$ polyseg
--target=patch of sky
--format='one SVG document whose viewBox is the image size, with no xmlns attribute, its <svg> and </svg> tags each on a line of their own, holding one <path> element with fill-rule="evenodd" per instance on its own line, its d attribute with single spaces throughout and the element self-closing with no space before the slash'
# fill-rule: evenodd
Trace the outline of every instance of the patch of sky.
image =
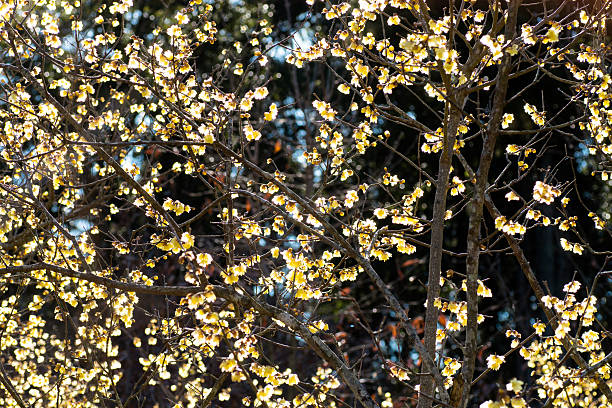
<svg viewBox="0 0 612 408">
<path fill-rule="evenodd" d="M 313 180 L 316 184 L 317 183 L 321 182 L 323 171 L 321 167 L 318 166 L 314 168 L 313 173 Z"/>
<path fill-rule="evenodd" d="M 285 110 L 284 115 L 288 117 L 292 117 L 295 121 L 296 126 L 298 126 L 302 127 L 306 125 L 306 119 L 303 111 L 299 109 L 288 108 L 290 109 Z M 301 140 L 297 140 L 301 143 L 303 143 L 305 134 L 303 130 L 302 129 L 302 134 L 297 136 L 301 136 Z"/>
<path fill-rule="evenodd" d="M 278 45 L 273 47 L 267 52 L 267 56 L 278 62 L 284 62 L 287 58 L 290 55 L 291 51 L 287 46 L 282 45 Z"/>
<path fill-rule="evenodd" d="M 20 173 L 13 177 L 13 184 L 22 187 L 26 185 L 28 181 L 28 177 L 27 179 L 26 174 L 27 173 L 21 172 Z"/>
<path fill-rule="evenodd" d="M 142 111 L 137 114 L 134 120 L 134 121 L 137 126 L 144 122 L 145 126 L 150 127 L 153 122 L 153 120 L 150 115 L 147 115 L 146 112 Z"/>
<path fill-rule="evenodd" d="M 297 236 L 293 234 L 291 234 L 287 236 L 287 242 L 288 246 L 295 250 L 299 250 L 300 248 L 300 244 L 297 240 Z"/>
<path fill-rule="evenodd" d="M 237 178 L 242 172 L 243 167 L 232 167 L 231 170 L 230 174 L 232 178 Z"/>
<path fill-rule="evenodd" d="M 497 313 L 498 317 L 498 323 L 495 325 L 500 329 L 505 326 L 505 322 L 508 322 L 511 316 L 509 312 L 505 310 L 503 310 Z"/>
<path fill-rule="evenodd" d="M 84 189 L 82 188 L 78 188 L 80 189 L 76 189 L 74 193 L 75 197 L 75 201 L 78 201 L 84 194 Z M 68 205 L 64 206 L 63 209 L 64 214 L 67 214 L 71 212 L 74 208 L 74 202 L 70 201 L 72 202 Z"/>
<path fill-rule="evenodd" d="M 85 39 L 89 40 L 93 39 L 97 34 L 95 28 L 92 27 L 83 31 L 82 31 L 77 34 L 73 31 L 71 31 L 72 36 L 67 36 L 62 42 L 61 49 L 68 53 L 73 54 L 77 52 L 77 43 L 79 49 L 83 49 L 82 43 Z"/>
<path fill-rule="evenodd" d="M 301 147 L 294 149 L 293 156 L 293 160 L 298 163 L 304 168 L 307 164 L 305 156 L 304 158 L 305 149 Z M 296 139 L 297 137 L 298 146 L 305 146 L 306 142 L 305 140 L 306 132 L 304 129 L 300 129 L 295 133 Z M 296 119 L 296 124 L 299 126 L 304 126 L 306 121 Z M 297 114 L 296 117 L 303 116 L 302 114 Z"/>
<path fill-rule="evenodd" d="M 292 49 L 304 51 L 313 45 L 315 41 L 314 30 L 309 26 L 305 26 L 295 31 L 288 45 L 279 45 L 271 49 L 267 54 L 270 58 L 283 63 L 290 54 Z"/>
<path fill-rule="evenodd" d="M 4 84 L 9 82 L 9 78 L 8 76 L 4 74 L 0 74 L 0 83 L 3 84 Z M 7 103 L 3 100 L 2 103 L 3 105 Z M 3 90 L 3 93 L 5 93 L 5 90 Z"/>
<path fill-rule="evenodd" d="M 310 12 L 302 12 L 296 16 L 296 21 L 300 22 L 308 19 L 312 17 Z"/>
<path fill-rule="evenodd" d="M 588 167 L 589 150 L 586 144 L 580 143 L 577 148 L 574 154 L 576 160 L 577 166 L 577 170 L 582 173 L 586 172 Z"/>
<path fill-rule="evenodd" d="M 137 154 L 136 149 L 130 149 L 130 150 L 123 160 L 121 164 L 123 169 L 129 172 L 129 171 L 133 166 L 137 166 L 141 171 L 143 164 L 144 160 L 144 156 L 141 154 Z M 133 177 L 138 182 L 142 178 L 142 174 L 138 174 Z"/>
<path fill-rule="evenodd" d="M 244 6 L 244 1 L 242 0 L 229 0 L 229 2 L 230 6 L 235 7 Z"/>
<path fill-rule="evenodd" d="M 73 54 L 76 53 L 77 48 L 76 46 L 76 42 L 74 41 L 68 41 L 64 40 L 63 42 L 62 40 L 61 48 L 62 50 L 69 54 Z"/>
<path fill-rule="evenodd" d="M 124 16 L 126 20 L 130 25 L 135 26 L 143 15 L 142 10 L 136 9 L 131 9 L 131 10 L 124 14 Z"/>
<path fill-rule="evenodd" d="M 94 225 L 94 224 L 89 221 L 85 219 L 74 219 L 70 224 L 70 234 L 74 236 L 79 236 L 89 231 Z"/>
<path fill-rule="evenodd" d="M 312 46 L 315 42 L 315 32 L 313 28 L 307 25 L 296 31 L 292 39 L 293 43 L 299 48 L 306 49 Z"/>
<path fill-rule="evenodd" d="M 393 338 L 389 340 L 389 348 L 391 353 L 396 354 L 400 353 L 401 349 L 401 346 L 397 339 Z"/>
<path fill-rule="evenodd" d="M 306 159 L 304 156 L 305 150 L 303 149 L 296 149 L 293 154 L 293 160 L 300 164 L 303 167 L 305 167 L 307 162 L 306 163 Z"/>
<path fill-rule="evenodd" d="M 300 109 L 291 109 L 289 114 L 292 114 L 296 121 L 296 125 L 299 126 L 305 126 L 306 124 L 306 119 L 304 111 Z M 302 141 L 303 139 L 304 133 L 302 133 Z"/>
<path fill-rule="evenodd" d="M 380 350 L 385 354 L 389 354 L 386 340 L 380 340 L 379 344 L 380 346 Z"/>
<path fill-rule="evenodd" d="M 253 295 L 255 295 L 256 296 L 263 293 L 266 288 L 266 286 L 260 285 L 255 285 L 252 287 Z M 268 295 L 273 296 L 274 292 L 273 288 L 268 291 Z"/>
<path fill-rule="evenodd" d="M 35 144 L 33 143 L 29 143 L 21 149 L 24 157 L 26 157 L 35 150 Z"/>
</svg>

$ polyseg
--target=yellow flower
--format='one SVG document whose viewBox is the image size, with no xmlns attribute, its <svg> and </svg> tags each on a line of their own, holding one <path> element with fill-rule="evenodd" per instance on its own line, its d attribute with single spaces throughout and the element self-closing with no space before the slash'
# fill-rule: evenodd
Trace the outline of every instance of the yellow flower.
<svg viewBox="0 0 612 408">
<path fill-rule="evenodd" d="M 549 29 L 546 34 L 546 39 L 542 42 L 544 43 L 553 42 L 557 42 L 559 39 L 559 33 L 561 29 L 558 25 L 554 25 L 549 28 Z"/>
<path fill-rule="evenodd" d="M 277 106 L 275 103 L 272 103 L 269 108 L 268 112 L 265 112 L 264 115 L 264 119 L 267 121 L 271 121 L 275 119 L 276 119 L 278 113 Z"/>
<path fill-rule="evenodd" d="M 243 131 L 247 140 L 247 141 L 258 140 L 261 138 L 261 133 L 258 131 L 253 129 L 253 127 L 249 124 L 248 124 L 243 127 Z"/>
<path fill-rule="evenodd" d="M 518 154 L 519 150 L 520 152 L 520 148 L 519 146 L 514 144 L 511 144 L 506 147 L 506 152 L 509 154 Z"/>
<path fill-rule="evenodd" d="M 514 119 L 514 116 L 515 115 L 506 113 L 506 114 L 503 115 L 502 122 L 502 128 L 504 129 L 508 128 L 511 123 L 512 123 Z"/>
<path fill-rule="evenodd" d="M 234 360 L 233 355 L 230 355 L 230 357 L 223 361 L 219 366 L 222 372 L 232 372 L 237 367 L 237 363 L 235 359 Z"/>
<path fill-rule="evenodd" d="M 222 273 L 222 275 L 224 278 L 224 282 L 227 284 L 233 284 L 237 282 L 239 278 L 238 276 L 231 274 Z"/>
<path fill-rule="evenodd" d="M 323 330 L 328 330 L 328 324 L 321 320 L 311 323 L 308 327 L 311 333 L 316 333 Z"/>
<path fill-rule="evenodd" d="M 344 83 L 343 83 L 339 85 L 338 88 L 339 91 L 344 94 L 349 94 L 350 92 L 350 87 Z"/>
<path fill-rule="evenodd" d="M 569 334 L 570 328 L 570 322 L 566 320 L 562 320 L 558 325 L 555 331 L 555 338 L 559 339 L 563 339 L 568 332 Z"/>
<path fill-rule="evenodd" d="M 394 365 L 390 367 L 391 374 L 395 377 L 399 379 L 401 381 L 405 381 L 410 379 L 409 375 L 407 371 L 395 365 Z"/>
<path fill-rule="evenodd" d="M 269 93 L 266 87 L 259 87 L 255 89 L 254 95 L 254 99 L 260 100 L 265 98 L 268 94 Z"/>
<path fill-rule="evenodd" d="M 194 244 L 194 237 L 188 232 L 184 232 L 181 237 L 181 241 L 183 245 L 184 248 L 187 249 L 191 248 Z"/>
<path fill-rule="evenodd" d="M 180 35 L 181 35 L 181 29 L 180 27 L 176 25 L 171 25 L 167 30 L 167 34 L 171 37 L 176 37 Z"/>
<path fill-rule="evenodd" d="M 211 264 L 213 259 L 211 255 L 207 253 L 201 253 L 196 256 L 196 260 L 198 264 L 202 267 L 205 267 Z"/>
<path fill-rule="evenodd" d="M 378 208 L 374 211 L 374 215 L 379 219 L 383 219 L 387 217 L 388 213 L 388 212 L 386 209 L 382 208 Z"/>
<path fill-rule="evenodd" d="M 179 12 L 176 16 L 178 24 L 179 24 L 183 25 L 188 23 L 189 22 L 189 18 L 186 14 L 180 13 Z"/>
<path fill-rule="evenodd" d="M 358 63 L 355 67 L 355 71 L 359 76 L 364 77 L 368 75 L 369 71 L 369 70 L 368 66 Z"/>
<path fill-rule="evenodd" d="M 353 190 L 348 190 L 346 194 L 346 195 L 344 203 L 347 208 L 352 208 L 355 202 L 359 200 L 358 196 L 357 191 Z"/>
<path fill-rule="evenodd" d="M 253 105 L 253 102 L 251 98 L 245 96 L 241 101 L 240 106 L 241 111 L 247 112 L 250 111 Z"/>
<path fill-rule="evenodd" d="M 570 293 L 577 293 L 581 286 L 580 282 L 576 281 L 572 281 L 564 286 L 563 291 Z"/>
<path fill-rule="evenodd" d="M 520 200 L 520 197 L 513 191 L 509 191 L 505 196 L 505 198 L 509 201 L 515 201 Z"/>
<path fill-rule="evenodd" d="M 551 186 L 540 181 L 537 181 L 534 186 L 533 191 L 533 198 L 537 201 L 544 204 L 551 204 L 554 200 L 557 197 L 561 194 L 560 190 Z"/>
<path fill-rule="evenodd" d="M 487 357 L 487 367 L 493 370 L 498 370 L 503 362 L 505 362 L 505 358 L 506 357 L 493 354 Z"/>
<path fill-rule="evenodd" d="M 243 64 L 241 63 L 237 63 L 233 71 L 234 74 L 237 75 L 241 75 L 244 73 Z"/>
<path fill-rule="evenodd" d="M 486 287 L 482 281 L 480 280 L 478 280 L 478 285 L 477 294 L 482 297 L 492 297 L 492 293 L 490 289 Z"/>
<path fill-rule="evenodd" d="M 316 99 L 313 103 L 313 108 L 314 106 L 322 117 L 328 120 L 333 120 L 335 117 L 336 111 L 331 108 L 330 104 L 323 101 L 317 100 Z"/>
<path fill-rule="evenodd" d="M 538 322 L 536 323 L 534 323 L 533 326 L 537 335 L 541 336 L 545 330 L 546 326 L 544 323 Z"/>
<path fill-rule="evenodd" d="M 531 118 L 537 125 L 542 126 L 545 124 L 545 120 L 546 120 L 544 112 L 538 112 L 534 106 L 528 103 L 527 102 L 524 106 L 524 108 L 525 112 L 529 114 Z"/>
<path fill-rule="evenodd" d="M 295 374 L 291 374 L 287 377 L 286 381 L 287 385 L 294 386 L 292 385 L 297 385 L 299 382 L 299 377 Z"/>
<path fill-rule="evenodd" d="M 517 394 L 521 392 L 524 382 L 519 380 L 515 378 L 513 378 L 506 386 L 507 391 L 512 391 Z"/>
<path fill-rule="evenodd" d="M 447 327 L 448 330 L 451 331 L 456 331 L 460 330 L 461 325 L 457 322 L 453 321 L 452 322 L 448 322 Z"/>
<path fill-rule="evenodd" d="M 400 19 L 398 15 L 397 14 L 393 14 L 395 15 L 389 17 L 387 21 L 388 26 L 397 25 L 400 23 Z"/>
</svg>

